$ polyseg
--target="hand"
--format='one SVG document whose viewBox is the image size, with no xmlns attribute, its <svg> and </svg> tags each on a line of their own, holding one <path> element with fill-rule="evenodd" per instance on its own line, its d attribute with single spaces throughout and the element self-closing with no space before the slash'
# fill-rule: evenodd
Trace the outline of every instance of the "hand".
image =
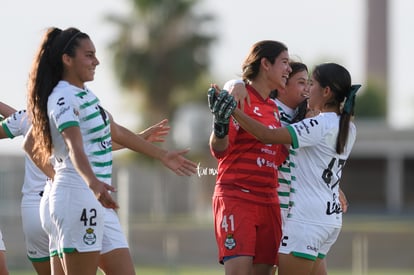
<svg viewBox="0 0 414 275">
<path fill-rule="evenodd" d="M 349 205 L 348 201 L 344 193 L 340 188 L 339 191 L 339 199 L 341 206 L 343 214 L 344 213 L 346 213 L 348 209 Z"/>
<path fill-rule="evenodd" d="M 101 181 L 97 180 L 93 184 L 89 184 L 89 186 L 92 190 L 95 195 L 95 196 L 100 203 L 106 208 L 116 209 L 119 208 L 118 204 L 114 201 L 112 197 L 108 191 L 116 191 L 116 189 L 112 186 Z"/>
<path fill-rule="evenodd" d="M 168 124 L 168 119 L 165 119 L 153 125 L 141 132 L 139 134 L 149 142 L 163 142 L 166 140 L 163 138 L 169 134 L 170 127 Z"/>
<path fill-rule="evenodd" d="M 230 95 L 227 91 L 223 90 L 221 90 L 219 94 L 217 96 L 213 106 L 213 112 L 215 116 L 218 121 L 223 123 L 228 122 L 234 110 L 237 106 L 237 103 L 232 95 Z"/>
<path fill-rule="evenodd" d="M 237 103 L 240 107 L 241 110 L 244 110 L 244 105 L 246 101 L 249 107 L 251 104 L 250 97 L 245 86 L 244 82 L 237 82 L 230 86 L 228 92 L 233 96 Z"/>
<path fill-rule="evenodd" d="M 215 103 L 217 99 L 217 98 L 216 94 L 219 93 L 220 90 L 215 87 L 212 85 L 209 89 L 207 95 L 208 99 L 208 103 L 210 111 L 213 113 L 213 108 Z"/>
<path fill-rule="evenodd" d="M 229 94 L 227 90 L 220 90 L 218 86 L 213 84 L 208 91 L 208 102 L 210 110 L 213 114 L 217 116 L 218 119 L 225 121 L 229 119 L 232 113 L 237 106 L 237 103 L 233 96 Z"/>
<path fill-rule="evenodd" d="M 210 109 L 214 115 L 214 119 L 213 130 L 216 137 L 220 138 L 224 138 L 228 134 L 229 128 L 229 123 L 231 115 L 237 106 L 237 102 L 235 101 L 233 96 L 228 93 L 227 91 L 223 90 L 217 93 L 218 87 L 213 85 L 208 91 L 208 101 Z"/>
<path fill-rule="evenodd" d="M 185 150 L 172 151 L 168 151 L 161 159 L 162 163 L 167 167 L 176 173 L 177 175 L 182 176 L 186 175 L 187 176 L 191 176 L 191 175 L 196 173 L 197 171 L 197 164 L 189 160 L 183 156 L 183 155 L 187 153 L 190 149 L 183 149 Z"/>
</svg>

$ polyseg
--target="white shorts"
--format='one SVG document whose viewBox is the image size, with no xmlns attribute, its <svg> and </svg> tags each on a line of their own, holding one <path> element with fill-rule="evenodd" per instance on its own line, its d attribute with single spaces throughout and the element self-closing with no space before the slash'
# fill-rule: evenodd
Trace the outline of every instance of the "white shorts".
<svg viewBox="0 0 414 275">
<path fill-rule="evenodd" d="M 105 225 L 103 238 L 101 254 L 107 253 L 115 249 L 122 248 L 128 248 L 128 244 L 125 236 L 122 230 L 119 219 L 117 213 L 113 209 L 109 209 L 105 208 L 105 212 L 104 223 Z"/>
<path fill-rule="evenodd" d="M 48 235 L 43 229 L 41 224 L 40 215 L 39 209 L 41 196 L 38 194 L 31 195 L 24 195 L 27 196 L 31 196 L 36 197 L 31 201 L 37 200 L 37 204 L 22 204 L 21 209 L 22 223 L 26 246 L 28 258 L 32 261 L 39 262 L 49 261 L 49 240 Z"/>
<path fill-rule="evenodd" d="M 284 254 L 289 254 L 291 253 L 295 256 L 311 260 L 315 260 L 319 258 L 323 259 L 327 254 L 333 244 L 334 244 L 338 237 L 341 229 L 336 227 L 331 226 L 311 224 L 303 222 L 287 219 L 284 228 L 282 240 L 279 249 L 279 253 Z"/>
<path fill-rule="evenodd" d="M 59 185 L 59 182 L 53 182 L 49 197 L 49 206 L 51 221 L 57 226 L 57 236 L 59 249 L 59 253 L 70 253 L 74 251 L 85 252 L 101 251 L 104 229 L 104 208 L 96 198 L 93 193 L 89 188 L 83 189 L 76 187 L 75 188 Z M 52 230 L 52 238 L 55 233 Z"/>
<path fill-rule="evenodd" d="M 59 251 L 58 247 L 57 230 L 56 226 L 52 223 L 50 216 L 49 205 L 49 197 L 51 185 L 51 182 L 47 182 L 40 203 L 40 207 L 39 207 L 41 226 L 48 236 L 49 240 L 48 248 L 49 250 L 49 254 L 51 257 L 56 256 L 58 255 L 58 251 Z"/>
<path fill-rule="evenodd" d="M 0 251 L 5 251 L 6 250 L 5 245 L 3 239 L 1 229 L 0 232 Z"/>
</svg>

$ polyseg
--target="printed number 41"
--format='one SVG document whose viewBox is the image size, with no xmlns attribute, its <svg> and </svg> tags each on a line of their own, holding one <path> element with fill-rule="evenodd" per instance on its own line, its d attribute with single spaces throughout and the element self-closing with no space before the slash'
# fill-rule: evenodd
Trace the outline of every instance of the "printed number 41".
<svg viewBox="0 0 414 275">
<path fill-rule="evenodd" d="M 227 232 L 229 231 L 229 225 L 230 227 L 230 232 L 234 232 L 234 217 L 232 213 L 231 215 L 227 216 L 228 215 L 224 215 L 221 223 L 221 227 Z"/>
</svg>

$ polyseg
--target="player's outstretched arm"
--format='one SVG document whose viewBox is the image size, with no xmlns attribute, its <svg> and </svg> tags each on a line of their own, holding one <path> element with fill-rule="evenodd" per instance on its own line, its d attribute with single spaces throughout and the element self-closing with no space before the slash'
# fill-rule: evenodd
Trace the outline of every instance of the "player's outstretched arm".
<svg viewBox="0 0 414 275">
<path fill-rule="evenodd" d="M 137 134 L 135 134 L 150 142 L 163 142 L 165 141 L 165 137 L 169 134 L 170 127 L 168 123 L 168 119 L 163 119 L 163 120 L 151 126 Z M 112 146 L 112 150 L 114 151 L 122 149 L 126 148 L 125 147 L 113 141 Z"/>
<path fill-rule="evenodd" d="M 17 110 L 10 106 L 0 101 L 0 115 L 4 116 L 2 117 L 7 117 L 11 115 L 17 111 Z"/>
<path fill-rule="evenodd" d="M 132 150 L 136 152 L 144 154 L 148 156 L 159 160 L 168 168 L 173 171 L 178 175 L 182 176 L 186 175 L 189 176 L 196 173 L 197 169 L 197 164 L 191 161 L 183 156 L 189 151 L 189 149 L 170 151 L 157 146 L 146 140 L 140 136 L 136 135 L 132 132 L 126 128 L 116 123 L 111 115 L 109 114 L 111 122 L 111 132 L 112 140 L 128 149 Z"/>
</svg>

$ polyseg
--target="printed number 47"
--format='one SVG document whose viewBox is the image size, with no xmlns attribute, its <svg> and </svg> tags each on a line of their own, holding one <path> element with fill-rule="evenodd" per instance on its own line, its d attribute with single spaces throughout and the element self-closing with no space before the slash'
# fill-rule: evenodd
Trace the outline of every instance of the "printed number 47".
<svg viewBox="0 0 414 275">
<path fill-rule="evenodd" d="M 234 217 L 232 214 L 228 216 L 226 215 L 224 215 L 221 223 L 221 228 L 223 228 L 227 233 L 229 230 L 229 225 L 230 227 L 230 232 L 233 232 L 234 230 Z"/>
<path fill-rule="evenodd" d="M 329 186 L 331 184 L 333 173 L 332 169 L 333 170 L 335 163 L 337 159 L 333 157 L 328 166 L 329 167 L 325 169 L 322 175 L 322 178 L 327 185 Z M 332 188 L 334 188 L 338 183 L 340 178 L 340 174 L 342 169 L 345 164 L 346 160 L 342 159 L 338 159 L 338 163 L 337 165 L 338 167 L 336 175 L 338 179 L 331 187 Z"/>
</svg>

